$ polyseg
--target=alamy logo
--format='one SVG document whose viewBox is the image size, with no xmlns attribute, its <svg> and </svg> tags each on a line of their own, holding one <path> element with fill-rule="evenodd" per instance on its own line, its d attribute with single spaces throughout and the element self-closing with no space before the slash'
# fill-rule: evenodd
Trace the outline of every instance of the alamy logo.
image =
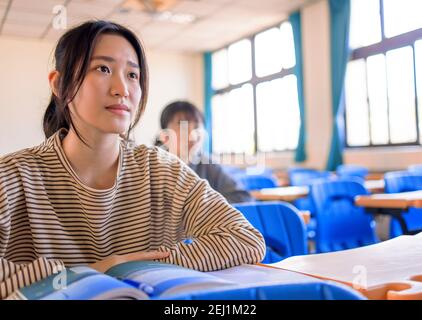
<svg viewBox="0 0 422 320">
<path fill-rule="evenodd" d="M 58 30 L 62 29 L 66 29 L 67 27 L 67 10 L 65 6 L 61 5 L 57 5 L 53 7 L 52 12 L 54 15 L 52 22 L 52 28 Z"/>
<path fill-rule="evenodd" d="M 367 288 L 367 269 L 365 266 L 361 265 L 357 265 L 353 267 L 353 274 L 357 274 L 354 278 L 352 282 L 352 287 L 357 290 Z"/>
<path fill-rule="evenodd" d="M 53 279 L 53 288 L 56 290 L 66 289 L 67 287 L 67 272 L 65 268 L 64 267 Z"/>
</svg>

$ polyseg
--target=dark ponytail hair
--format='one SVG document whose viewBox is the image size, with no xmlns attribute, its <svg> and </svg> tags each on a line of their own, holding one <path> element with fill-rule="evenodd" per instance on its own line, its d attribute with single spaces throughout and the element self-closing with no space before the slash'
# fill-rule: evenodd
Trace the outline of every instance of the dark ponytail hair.
<svg viewBox="0 0 422 320">
<path fill-rule="evenodd" d="M 43 127 L 45 135 L 48 138 L 53 135 L 56 131 L 62 128 L 68 129 L 72 127 L 80 139 L 84 141 L 75 127 L 71 118 L 68 105 L 75 97 L 85 77 L 94 48 L 99 36 L 103 34 L 115 34 L 124 37 L 133 47 L 137 55 L 140 68 L 140 79 L 139 81 L 142 93 L 139 107 L 135 116 L 124 139 L 128 141 L 130 132 L 138 122 L 145 108 L 148 95 L 148 69 L 144 49 L 138 37 L 130 30 L 118 24 L 112 22 L 99 20 L 100 21 L 88 21 L 66 32 L 59 40 L 54 53 L 55 67 L 59 74 L 57 86 L 57 96 L 53 93 L 43 118 Z"/>
</svg>

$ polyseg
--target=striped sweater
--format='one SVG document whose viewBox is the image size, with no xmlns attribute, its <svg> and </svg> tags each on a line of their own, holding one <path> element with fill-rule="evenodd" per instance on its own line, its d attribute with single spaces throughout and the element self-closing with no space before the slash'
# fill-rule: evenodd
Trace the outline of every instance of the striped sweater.
<svg viewBox="0 0 422 320">
<path fill-rule="evenodd" d="M 66 267 L 93 263 L 111 255 L 153 250 L 170 251 L 170 256 L 161 261 L 205 271 L 211 271 L 246 263 L 257 263 L 264 257 L 265 245 L 261 234 L 249 224 L 241 214 L 227 203 L 225 199 L 177 158 L 158 148 L 149 148 L 143 145 L 132 148 L 121 143 L 119 166 L 115 186 L 106 190 L 96 190 L 85 185 L 76 174 L 66 157 L 61 145 L 61 140 L 65 132 L 59 131 L 39 146 L 23 150 L 0 158 L 0 297 L 4 298 L 17 289 L 39 280 Z"/>
</svg>

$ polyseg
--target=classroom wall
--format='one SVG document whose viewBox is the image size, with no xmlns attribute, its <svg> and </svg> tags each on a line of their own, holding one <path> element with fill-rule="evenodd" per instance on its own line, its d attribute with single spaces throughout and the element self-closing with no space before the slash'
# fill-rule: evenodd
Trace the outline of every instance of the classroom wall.
<svg viewBox="0 0 422 320">
<path fill-rule="evenodd" d="M 331 100 L 330 76 L 329 17 L 328 5 L 327 1 L 317 1 L 303 8 L 301 12 L 302 18 L 303 66 L 304 78 L 305 110 L 307 138 L 306 148 L 307 160 L 300 165 L 316 168 L 324 169 L 326 165 L 327 157 L 329 151 L 332 128 L 332 120 L 331 111 L 332 107 Z"/>
<path fill-rule="evenodd" d="M 48 42 L 35 41 L 1 37 L 0 42 L 0 149 L 0 155 L 1 155 L 40 143 L 44 138 L 42 130 L 42 117 L 49 98 L 49 88 L 47 78 L 53 48 L 53 44 Z"/>
<path fill-rule="evenodd" d="M 17 38 L 0 37 L 0 153 L 2 155 L 41 143 L 44 139 L 42 128 L 42 117 L 50 96 L 50 91 L 47 78 L 48 73 L 52 64 L 52 56 L 55 43 Z M 135 131 L 134 137 L 138 143 L 152 144 L 153 138 L 159 127 L 158 117 L 161 110 L 165 104 L 175 99 L 188 99 L 202 107 L 203 96 L 202 78 L 203 79 L 202 55 L 152 51 L 147 51 L 150 70 L 150 90 L 149 101 L 144 115 Z"/>
<path fill-rule="evenodd" d="M 148 102 L 146 110 L 135 131 L 135 139 L 137 143 L 152 145 L 154 139 L 160 128 L 159 123 L 159 119 L 162 109 L 170 102 L 177 99 L 187 99 L 203 110 L 203 97 L 204 93 L 203 78 L 203 60 L 201 54 L 191 54 L 169 53 L 153 51 L 148 51 L 147 55 L 150 71 L 150 90 Z"/>
</svg>

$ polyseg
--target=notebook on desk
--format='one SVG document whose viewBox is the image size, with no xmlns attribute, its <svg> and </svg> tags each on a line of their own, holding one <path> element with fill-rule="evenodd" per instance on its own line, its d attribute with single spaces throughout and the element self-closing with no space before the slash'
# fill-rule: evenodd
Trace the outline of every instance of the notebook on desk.
<svg viewBox="0 0 422 320">
<path fill-rule="evenodd" d="M 412 236 L 402 236 L 372 245 L 348 250 L 319 254 L 292 257 L 268 266 L 296 272 L 324 279 L 332 280 L 346 284 L 361 292 L 371 299 L 422 299 L 422 233 Z"/>
</svg>

